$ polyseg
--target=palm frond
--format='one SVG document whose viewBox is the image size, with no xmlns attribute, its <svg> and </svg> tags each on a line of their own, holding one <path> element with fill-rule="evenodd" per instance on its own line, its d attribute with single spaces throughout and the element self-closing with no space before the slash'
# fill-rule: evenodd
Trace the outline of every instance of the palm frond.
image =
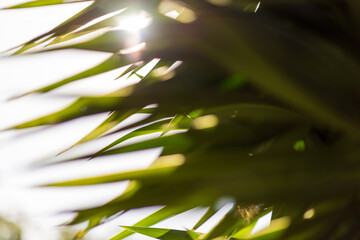
<svg viewBox="0 0 360 240">
<path fill-rule="evenodd" d="M 130 180 L 129 187 L 125 193 L 104 205 L 89 209 L 78 210 L 72 224 L 89 221 L 87 231 L 120 212 L 136 208 L 162 205 L 166 207 L 116 235 L 113 239 L 123 239 L 133 231 L 159 239 L 291 239 L 349 239 L 359 236 L 358 209 L 358 190 L 360 186 L 359 137 L 360 128 L 359 89 L 360 85 L 359 18 L 360 5 L 355 1 L 298 0 L 294 1 L 276 0 L 255 1 L 210 1 L 196 0 L 160 1 L 96 0 L 89 7 L 54 29 L 24 44 L 16 54 L 24 53 L 45 40 L 53 39 L 53 43 L 67 43 L 67 45 L 50 45 L 42 51 L 57 51 L 70 48 L 109 52 L 114 54 L 98 66 L 33 92 L 48 92 L 74 81 L 125 66 L 130 66 L 124 73 L 136 74 L 141 78 L 141 82 L 107 95 L 96 97 L 82 97 L 62 111 L 13 127 L 19 129 L 48 124 L 55 124 L 92 114 L 107 112 L 112 113 L 105 122 L 78 142 L 78 144 L 111 134 L 111 130 L 128 117 L 146 111 L 150 116 L 129 126 L 135 129 L 94 154 L 81 156 L 91 158 L 104 155 L 119 154 L 163 146 L 162 155 L 147 169 L 49 184 L 53 186 L 87 185 Z M 200 206 L 211 208 L 200 221 L 196 228 L 213 215 L 217 200 L 230 195 L 239 206 L 263 206 L 242 216 L 235 206 L 208 234 L 201 234 L 193 230 L 184 231 L 169 229 L 149 228 L 152 224 L 179 213 Z M 127 11 L 146 11 L 153 19 L 149 28 L 141 30 L 140 41 L 145 43 L 145 49 L 135 53 L 123 53 L 129 46 L 127 42 L 132 32 L 115 28 L 115 19 Z M 258 218 L 268 212 L 271 205 L 275 218 L 268 228 L 256 234 L 249 234 Z M 170 3 L 192 14 L 188 20 L 185 15 L 177 20 L 164 15 L 160 6 Z M 76 2 L 39 0 L 12 7 L 21 8 Z M 138 74 L 142 66 L 153 59 L 161 59 L 157 66 L 145 77 Z M 72 44 L 71 41 L 99 29 L 105 30 L 100 35 L 84 42 Z M 77 31 L 79 27 L 108 14 L 120 12 L 104 20 Z M 126 140 L 154 134 L 161 135 L 131 143 Z M 172 63 L 182 63 L 175 70 L 159 73 L 159 69 L 171 69 Z M 308 219 L 303 214 L 310 209 L 316 213 Z"/>
</svg>

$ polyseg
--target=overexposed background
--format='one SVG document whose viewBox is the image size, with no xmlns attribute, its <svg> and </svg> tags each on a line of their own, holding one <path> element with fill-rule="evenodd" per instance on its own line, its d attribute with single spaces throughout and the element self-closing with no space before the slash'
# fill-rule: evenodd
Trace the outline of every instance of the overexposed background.
<svg viewBox="0 0 360 240">
<path fill-rule="evenodd" d="M 156 149 L 122 156 L 98 158 L 92 161 L 83 160 L 47 167 L 39 167 L 43 161 L 54 161 L 71 156 L 75 156 L 92 149 L 96 150 L 113 141 L 124 133 L 115 134 L 109 137 L 79 146 L 57 157 L 58 153 L 66 149 L 79 140 L 104 120 L 108 114 L 99 114 L 55 126 L 24 130 L 0 131 L 0 215 L 19 224 L 22 229 L 24 240 L 61 239 L 58 225 L 70 220 L 74 215 L 67 210 L 100 205 L 119 195 L 127 187 L 127 182 L 106 184 L 90 187 L 58 188 L 39 188 L 34 186 L 43 183 L 88 176 L 98 175 L 146 167 L 154 160 L 162 149 Z M 7 57 L 5 51 L 29 40 L 51 29 L 88 6 L 91 3 L 77 3 L 56 6 L 9 10 L 0 10 L 0 81 L 0 129 L 4 129 L 49 113 L 57 111 L 73 102 L 76 94 L 87 94 L 94 95 L 108 93 L 139 79 L 132 79 L 125 81 L 113 81 L 126 68 L 121 68 L 76 82 L 63 87 L 53 92 L 41 95 L 35 94 L 12 100 L 7 99 L 52 83 L 92 67 L 108 58 L 111 54 L 76 50 L 68 50 L 13 57 Z M 86 239 L 107 239 L 121 230 L 120 225 L 131 225 L 159 207 L 131 211 L 91 231 Z M 196 209 L 156 225 L 156 227 L 170 227 L 178 229 L 190 229 L 206 209 Z M 211 226 L 232 206 L 227 203 L 219 214 L 204 225 L 201 230 L 205 232 Z M 0 8 L 25 1 L 2 0 Z M 147 239 L 143 236 L 134 236 L 129 239 Z M 270 221 L 267 217 L 265 225 Z M 137 117 L 128 120 L 129 123 Z"/>
</svg>

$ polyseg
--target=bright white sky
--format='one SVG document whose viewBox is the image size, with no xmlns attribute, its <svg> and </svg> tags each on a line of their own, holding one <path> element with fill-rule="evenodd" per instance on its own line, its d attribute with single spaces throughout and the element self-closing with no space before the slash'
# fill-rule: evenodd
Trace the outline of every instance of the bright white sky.
<svg viewBox="0 0 360 240">
<path fill-rule="evenodd" d="M 48 189 L 30 188 L 31 185 L 45 182 L 133 169 L 149 165 L 154 159 L 159 150 L 146 154 L 141 158 L 130 154 L 126 160 L 106 158 L 99 161 L 83 162 L 29 171 L 27 167 L 35 162 L 55 155 L 70 146 L 99 124 L 107 115 L 102 114 L 29 134 L 29 130 L 0 132 L 0 153 L 2 157 L 0 165 L 0 190 L 2 198 L 0 205 L 1 213 L 13 220 L 19 219 L 24 229 L 24 240 L 43 239 L 57 239 L 57 232 L 53 230 L 53 226 L 71 218 L 71 215 L 54 215 L 54 213 L 79 207 L 94 206 L 105 202 L 120 194 L 126 188 L 126 183 L 109 184 L 90 188 L 82 187 L 71 189 Z M 48 84 L 84 70 L 106 59 L 109 54 L 70 50 L 13 58 L 0 58 L 0 129 L 61 109 L 76 99 L 72 98 L 56 97 L 50 95 L 42 96 L 29 96 L 11 101 L 5 101 L 10 97 Z M 89 4 L 74 4 L 70 5 L 13 10 L 5 10 L 0 12 L 0 52 L 22 43 L 50 29 L 83 9 Z M 120 81 L 113 81 L 122 69 L 103 74 L 99 77 L 90 78 L 85 81 L 80 81 L 69 88 L 65 87 L 57 93 L 75 93 L 84 92 L 92 94 L 100 94 L 110 92 L 124 84 Z M 101 231 L 102 236 L 117 232 L 120 224 L 130 225 L 120 218 L 113 226 L 112 231 L 105 233 Z M 114 136 L 98 144 L 102 146 L 114 140 Z M 99 239 L 96 234 L 92 234 L 94 239 Z M 133 215 L 131 222 L 137 220 Z M 2 2 L 2 6 L 6 6 L 6 2 Z"/>
<path fill-rule="evenodd" d="M 29 170 L 29 167 L 44 159 L 49 158 L 57 159 L 55 155 L 70 146 L 99 124 L 106 116 L 106 113 L 90 117 L 74 121 L 40 131 L 35 130 L 13 131 L 0 132 L 0 190 L 1 196 L 0 213 L 12 220 L 20 220 L 24 231 L 24 240 L 39 240 L 58 239 L 57 232 L 54 227 L 71 218 L 72 214 L 54 214 L 60 211 L 72 209 L 77 207 L 94 206 L 108 201 L 117 196 L 125 189 L 126 183 L 107 184 L 90 188 L 86 187 L 49 189 L 31 188 L 32 185 L 47 182 L 115 172 L 148 166 L 160 152 L 160 148 L 140 154 L 130 154 L 121 158 L 108 157 L 91 161 L 84 161 L 64 164 L 60 166 L 34 169 Z M 94 52 L 68 50 L 60 52 L 53 52 L 10 58 L 0 58 L 0 130 L 8 127 L 63 108 L 76 99 L 72 97 L 61 97 L 50 94 L 38 96 L 32 95 L 10 101 L 5 100 L 11 97 L 41 87 L 84 70 L 99 63 L 107 58 L 110 54 Z M 89 4 L 75 4 L 27 9 L 7 10 L 0 10 L 0 53 L 16 46 L 50 29 L 85 8 Z M 85 93 L 90 94 L 103 94 L 124 86 L 127 82 L 113 80 L 125 69 L 118 69 L 97 77 L 92 77 L 62 88 L 56 93 L 69 94 Z M 119 231 L 119 225 L 131 225 L 155 209 L 150 209 L 146 211 L 134 211 L 90 232 L 89 239 L 101 239 L 112 236 Z M 198 218 L 199 212 L 205 210 L 197 209 L 184 214 L 178 217 L 156 225 L 156 227 L 191 228 Z M 86 144 L 68 152 L 57 158 L 76 155 L 96 145 L 96 149 L 109 143 L 120 136 L 118 134 L 93 143 Z M 0 7 L 4 7 L 22 1 L 2 0 Z M 204 231 L 215 222 L 211 221 L 203 227 Z M 146 239 L 142 236 L 132 239 Z"/>
</svg>

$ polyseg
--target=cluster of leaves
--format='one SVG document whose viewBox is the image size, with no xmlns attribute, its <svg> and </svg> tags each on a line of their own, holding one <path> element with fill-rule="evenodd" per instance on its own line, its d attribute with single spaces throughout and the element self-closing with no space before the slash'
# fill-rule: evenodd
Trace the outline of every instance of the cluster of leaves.
<svg viewBox="0 0 360 240">
<path fill-rule="evenodd" d="M 129 66 L 124 74 L 136 74 L 140 68 L 155 58 L 160 59 L 154 69 L 138 83 L 107 95 L 96 97 L 81 96 L 77 101 L 61 111 L 14 127 L 18 129 L 59 123 L 92 114 L 110 112 L 108 119 L 78 143 L 80 143 L 130 128 L 134 130 L 93 155 L 83 157 L 93 157 L 163 147 L 162 155 L 147 169 L 51 184 L 51 186 L 77 186 L 131 180 L 127 191 L 117 198 L 99 207 L 79 211 L 71 224 L 89 221 L 88 228 L 78 236 L 119 213 L 142 207 L 160 205 L 166 206 L 111 239 L 122 239 L 135 231 L 159 239 L 341 239 L 356 239 L 360 233 L 358 189 L 360 185 L 359 139 L 360 127 L 359 91 L 360 87 L 359 49 L 360 31 L 360 2 L 356 0 L 265 0 L 260 3 L 252 0 L 215 1 L 195 0 L 95 0 L 89 7 L 57 27 L 20 47 L 15 54 L 23 53 L 38 45 L 49 43 L 42 51 L 52 51 L 69 48 L 82 49 L 114 53 L 110 58 L 93 68 L 33 92 L 47 92 L 66 84 L 124 66 Z M 141 40 L 147 44 L 141 52 L 124 52 L 129 31 L 116 29 L 116 19 L 129 11 L 146 11 L 152 18 L 151 26 L 141 31 Z M 188 231 L 148 228 L 154 223 L 199 206 L 209 206 L 207 213 L 193 229 Z M 240 208 L 235 207 L 207 234 L 199 234 L 196 229 L 216 212 L 215 202 L 223 196 L 231 196 Z M 271 210 L 275 219 L 268 229 L 254 235 L 249 234 L 257 219 Z M 37 0 L 11 8 L 22 8 L 87 1 L 82 0 Z M 125 119 L 137 113 L 150 113 L 149 117 L 128 126 L 110 131 Z M 164 3 L 182 8 L 178 20 L 165 16 L 161 10 Z M 118 145 L 131 138 L 161 132 L 160 137 L 124 145 Z M 98 31 L 102 33 L 94 38 L 81 43 L 71 44 L 70 40 Z M 181 13 L 193 13 L 190 21 L 181 21 Z M 90 25 L 86 24 L 105 15 L 109 17 Z M 180 61 L 181 65 L 171 72 L 167 69 Z M 169 136 L 172 130 L 186 130 Z M 51 47 L 54 43 L 65 43 L 59 47 Z M 304 215 L 308 210 L 316 214 Z"/>
</svg>

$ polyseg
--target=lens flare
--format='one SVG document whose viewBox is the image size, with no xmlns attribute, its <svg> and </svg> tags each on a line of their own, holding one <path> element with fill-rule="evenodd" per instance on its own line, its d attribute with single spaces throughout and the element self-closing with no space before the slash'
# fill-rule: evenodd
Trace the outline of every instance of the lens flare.
<svg viewBox="0 0 360 240">
<path fill-rule="evenodd" d="M 118 24 L 118 28 L 120 29 L 136 32 L 148 26 L 151 22 L 151 18 L 144 12 L 140 12 L 142 13 L 132 15 L 128 15 L 119 19 Z"/>
</svg>

